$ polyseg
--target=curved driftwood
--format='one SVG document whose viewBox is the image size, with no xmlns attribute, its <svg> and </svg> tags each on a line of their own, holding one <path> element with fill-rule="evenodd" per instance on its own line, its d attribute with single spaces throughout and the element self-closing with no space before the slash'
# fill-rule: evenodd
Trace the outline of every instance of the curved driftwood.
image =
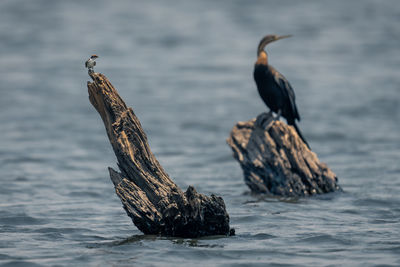
<svg viewBox="0 0 400 267">
<path fill-rule="evenodd" d="M 125 210 L 139 230 L 146 234 L 160 234 L 169 236 L 196 237 L 208 235 L 229 235 L 229 218 L 222 198 L 214 195 L 208 196 L 200 194 L 190 185 L 185 193 L 172 181 L 163 169 L 151 151 L 145 134 L 138 119 L 131 108 L 128 108 L 108 79 L 101 73 L 90 73 L 94 82 L 88 82 L 89 100 L 99 113 L 103 121 L 110 141 L 118 161 L 119 172 L 109 168 L 109 172 L 117 194 L 120 198 Z"/>
<path fill-rule="evenodd" d="M 263 193 L 280 196 L 306 196 L 336 191 L 340 189 L 336 175 L 323 163 L 319 161 L 316 154 L 310 150 L 300 138 L 293 127 L 286 124 L 284 122 L 271 120 L 272 114 L 262 113 L 255 119 L 245 122 L 238 122 L 233 128 L 227 142 L 233 151 L 234 157 L 240 164 L 244 173 L 244 178 L 245 182 L 254 193 Z M 258 124 L 263 121 L 268 121 L 271 123 L 265 128 Z"/>
</svg>

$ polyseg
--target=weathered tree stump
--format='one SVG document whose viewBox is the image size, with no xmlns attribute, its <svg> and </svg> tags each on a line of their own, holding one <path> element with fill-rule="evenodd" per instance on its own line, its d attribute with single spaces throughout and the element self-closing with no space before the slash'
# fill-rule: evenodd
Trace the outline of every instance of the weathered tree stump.
<svg viewBox="0 0 400 267">
<path fill-rule="evenodd" d="M 316 154 L 310 150 L 298 135 L 294 128 L 280 121 L 273 121 L 266 129 L 255 121 L 270 121 L 271 114 L 263 113 L 256 118 L 246 122 L 238 122 L 233 128 L 227 141 L 228 145 L 232 148 L 234 157 L 240 164 L 244 174 L 244 178 L 245 182 L 254 193 L 262 193 L 279 196 L 290 197 L 309 196 L 311 195 L 332 192 L 340 189 L 336 175 L 329 169 L 327 165 L 319 161 Z"/>
<path fill-rule="evenodd" d="M 151 151 L 145 134 L 138 119 L 131 108 L 128 108 L 108 79 L 101 73 L 90 73 L 93 82 L 88 82 L 89 100 L 99 113 L 103 121 L 110 141 L 118 161 L 119 172 L 109 168 L 109 172 L 117 194 L 120 198 L 127 213 L 139 230 L 146 234 L 159 234 L 167 236 L 194 237 L 209 235 L 226 235 L 230 233 L 229 224 L 229 217 L 222 198 L 214 195 L 208 196 L 200 194 L 191 186 L 184 192 L 170 179 Z"/>
</svg>

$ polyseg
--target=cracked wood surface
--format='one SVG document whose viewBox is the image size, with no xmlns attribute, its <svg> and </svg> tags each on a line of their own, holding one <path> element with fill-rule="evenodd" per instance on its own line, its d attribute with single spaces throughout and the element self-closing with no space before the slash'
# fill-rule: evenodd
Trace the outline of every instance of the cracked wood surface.
<svg viewBox="0 0 400 267">
<path fill-rule="evenodd" d="M 173 182 L 157 160 L 151 151 L 146 136 L 138 119 L 131 108 L 128 108 L 116 90 L 105 76 L 99 73 L 90 73 L 93 82 L 88 82 L 89 100 L 101 116 L 105 126 L 107 134 L 118 161 L 119 172 L 109 167 L 110 177 L 115 187 L 116 193 L 120 198 L 125 210 L 139 230 L 146 234 L 159 234 L 169 236 L 196 237 L 210 235 L 229 235 L 229 217 L 222 198 L 214 195 L 208 196 L 200 194 L 190 185 L 185 193 Z"/>
<path fill-rule="evenodd" d="M 256 118 L 246 122 L 238 122 L 233 128 L 227 141 L 233 152 L 233 156 L 239 163 L 243 171 L 245 182 L 253 193 L 262 193 L 279 196 L 295 197 L 326 193 L 335 191 L 340 189 L 336 175 L 331 171 L 325 163 L 320 162 L 316 154 L 310 150 L 300 138 L 293 127 L 286 124 L 280 121 L 273 121 L 266 130 L 255 121 L 266 121 L 271 114 L 263 113 Z"/>
</svg>

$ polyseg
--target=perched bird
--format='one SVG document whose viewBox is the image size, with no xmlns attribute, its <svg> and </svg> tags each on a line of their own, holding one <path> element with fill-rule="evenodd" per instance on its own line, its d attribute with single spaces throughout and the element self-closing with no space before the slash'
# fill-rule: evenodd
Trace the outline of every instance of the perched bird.
<svg viewBox="0 0 400 267">
<path fill-rule="evenodd" d="M 277 35 L 268 35 L 262 38 L 258 46 L 257 53 L 257 60 L 255 63 L 254 71 L 253 75 L 260 95 L 265 104 L 269 107 L 271 115 L 274 111 L 277 115 L 277 120 L 281 115 L 286 119 L 288 124 L 294 126 L 298 134 L 307 146 L 310 147 L 295 122 L 296 119 L 300 121 L 300 116 L 297 109 L 295 101 L 295 94 L 290 84 L 286 78 L 268 63 L 268 56 L 265 50 L 266 45 L 274 41 L 289 37 L 292 35 L 285 35 L 281 36 Z"/>
<path fill-rule="evenodd" d="M 88 68 L 88 72 L 89 74 L 93 72 L 93 69 L 96 64 L 96 61 L 95 60 L 99 57 L 95 54 L 93 54 L 85 63 L 85 67 Z"/>
</svg>

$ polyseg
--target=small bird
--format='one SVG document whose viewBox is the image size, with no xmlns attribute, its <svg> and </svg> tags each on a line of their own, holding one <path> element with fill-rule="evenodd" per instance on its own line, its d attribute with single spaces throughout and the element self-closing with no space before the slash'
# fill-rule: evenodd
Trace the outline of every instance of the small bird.
<svg viewBox="0 0 400 267">
<path fill-rule="evenodd" d="M 281 36 L 277 35 L 267 35 L 260 40 L 257 51 L 257 62 L 256 60 L 253 74 L 260 96 L 264 102 L 270 109 L 270 115 L 274 111 L 277 115 L 276 120 L 282 115 L 286 119 L 288 124 L 294 126 L 298 134 L 305 144 L 310 147 L 295 122 L 296 119 L 300 121 L 300 116 L 297 109 L 295 101 L 295 94 L 290 84 L 286 78 L 268 63 L 268 56 L 265 50 L 266 45 L 274 41 L 290 37 L 292 35 L 285 35 Z"/>
<path fill-rule="evenodd" d="M 85 67 L 88 68 L 88 72 L 89 74 L 93 72 L 94 71 L 93 69 L 95 65 L 96 67 L 96 62 L 95 60 L 99 57 L 95 54 L 93 54 L 85 63 Z"/>
</svg>

